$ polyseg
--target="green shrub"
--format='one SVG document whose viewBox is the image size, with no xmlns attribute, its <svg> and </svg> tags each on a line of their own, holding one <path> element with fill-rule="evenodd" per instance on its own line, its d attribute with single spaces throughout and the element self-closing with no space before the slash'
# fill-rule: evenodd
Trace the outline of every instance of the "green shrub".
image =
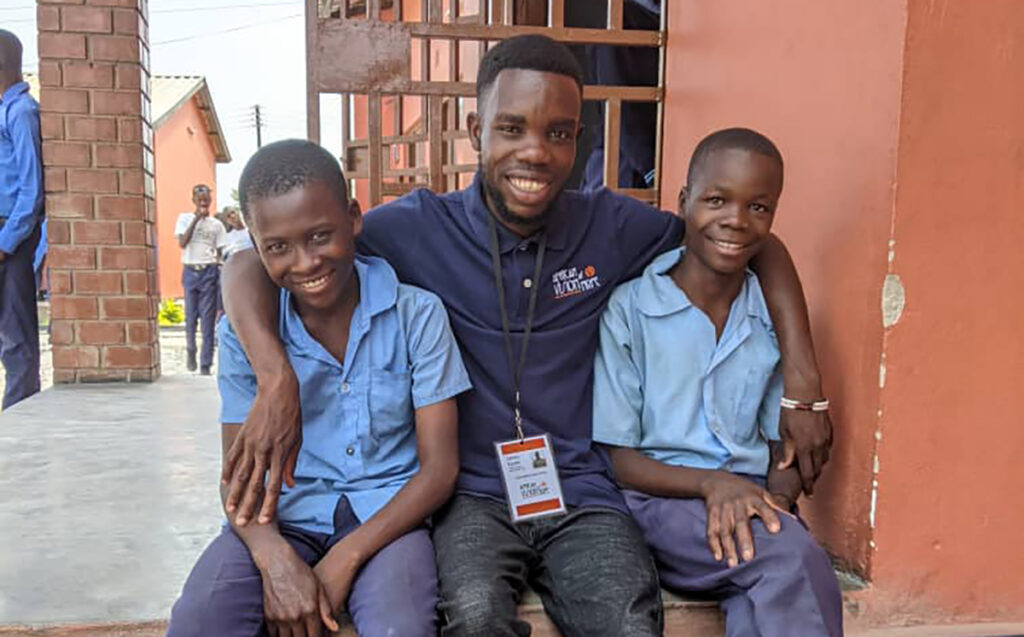
<svg viewBox="0 0 1024 637">
<path fill-rule="evenodd" d="M 159 311 L 158 318 L 160 325 L 177 325 L 183 323 L 185 318 L 183 309 L 172 299 L 165 299 L 161 304 Z"/>
</svg>

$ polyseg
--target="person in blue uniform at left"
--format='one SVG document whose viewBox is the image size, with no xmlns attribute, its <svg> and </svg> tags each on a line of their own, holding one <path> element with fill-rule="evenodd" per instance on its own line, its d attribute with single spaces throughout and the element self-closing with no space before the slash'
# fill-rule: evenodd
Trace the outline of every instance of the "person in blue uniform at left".
<svg viewBox="0 0 1024 637">
<path fill-rule="evenodd" d="M 42 164 L 38 104 L 29 94 L 29 87 L 22 77 L 22 46 L 18 38 L 8 31 L 0 30 L 0 360 L 6 373 L 6 386 L 2 404 L 5 409 L 38 392 L 40 388 L 40 361 L 34 256 L 40 237 L 40 223 L 43 213 Z"/>
</svg>

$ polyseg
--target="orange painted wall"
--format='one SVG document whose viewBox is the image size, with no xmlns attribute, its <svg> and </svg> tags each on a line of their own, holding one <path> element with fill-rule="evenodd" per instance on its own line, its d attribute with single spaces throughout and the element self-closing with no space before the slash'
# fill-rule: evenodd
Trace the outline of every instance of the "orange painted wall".
<svg viewBox="0 0 1024 637">
<path fill-rule="evenodd" d="M 936 605 L 949 615 L 1024 618 L 1024 551 L 1020 539 L 1024 521 L 1024 255 L 1019 242 L 1024 235 L 1024 3 L 1016 0 L 910 1 L 900 131 L 892 271 L 901 278 L 906 291 L 906 310 L 884 339 L 887 371 L 882 403 L 879 482 L 873 577 L 883 592 L 901 593 L 918 603 Z"/>
<path fill-rule="evenodd" d="M 181 281 L 181 250 L 174 235 L 174 227 L 179 213 L 195 209 L 191 197 L 192 187 L 200 182 L 209 185 L 212 191 L 212 209 L 217 210 L 215 152 L 206 131 L 206 126 L 195 100 L 191 99 L 185 104 L 155 131 L 154 140 L 157 231 L 158 274 L 161 298 L 179 298 L 183 296 Z"/>
<path fill-rule="evenodd" d="M 1016 244 L 1024 229 L 1024 80 L 1024 31 L 1024 3 L 1014 0 L 870 0 L 777 0 L 771 3 L 717 3 L 685 0 L 670 3 L 662 205 L 672 206 L 694 144 L 713 129 L 737 125 L 756 127 L 776 140 L 786 158 L 786 185 L 775 228 L 791 250 L 806 286 L 817 347 L 837 428 L 833 459 L 806 511 L 817 536 L 846 564 L 870 578 L 871 588 L 861 599 L 872 621 L 1024 618 L 1024 551 L 1015 540 L 1024 524 L 1024 462 L 1024 338 L 1024 255 Z M 887 273 L 901 276 L 907 304 L 898 324 L 883 329 L 882 287 Z"/>
<path fill-rule="evenodd" d="M 850 566 L 866 573 L 870 560 L 869 510 L 878 403 L 878 376 L 882 330 L 879 296 L 885 269 L 892 215 L 892 192 L 895 175 L 904 11 L 899 2 L 851 0 L 779 0 L 768 3 L 683 1 L 670 3 L 663 162 L 663 207 L 673 209 L 693 147 L 708 132 L 730 126 L 746 126 L 762 131 L 778 144 L 786 160 L 785 188 L 774 228 L 790 248 L 806 288 L 819 360 L 826 375 L 827 392 L 833 403 L 836 440 L 833 458 L 807 510 L 817 536 Z"/>
</svg>

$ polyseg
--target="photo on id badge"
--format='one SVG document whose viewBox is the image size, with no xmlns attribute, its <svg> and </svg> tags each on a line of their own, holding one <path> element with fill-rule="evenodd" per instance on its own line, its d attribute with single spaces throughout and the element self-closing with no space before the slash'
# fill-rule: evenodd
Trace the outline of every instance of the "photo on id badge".
<svg viewBox="0 0 1024 637">
<path fill-rule="evenodd" d="M 548 434 L 495 443 L 506 499 L 513 523 L 566 512 L 553 451 Z"/>
</svg>

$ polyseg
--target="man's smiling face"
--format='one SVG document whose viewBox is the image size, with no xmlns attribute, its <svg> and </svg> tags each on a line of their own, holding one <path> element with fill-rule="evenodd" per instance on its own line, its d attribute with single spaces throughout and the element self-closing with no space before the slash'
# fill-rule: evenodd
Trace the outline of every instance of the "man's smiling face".
<svg viewBox="0 0 1024 637">
<path fill-rule="evenodd" d="M 467 119 L 473 148 L 480 153 L 480 164 L 488 206 L 506 226 L 524 235 L 543 225 L 546 214 L 565 186 L 575 161 L 582 97 L 580 89 L 571 77 L 555 73 L 523 69 L 507 69 L 500 72 L 480 99 L 479 113 L 471 113 Z"/>
</svg>

